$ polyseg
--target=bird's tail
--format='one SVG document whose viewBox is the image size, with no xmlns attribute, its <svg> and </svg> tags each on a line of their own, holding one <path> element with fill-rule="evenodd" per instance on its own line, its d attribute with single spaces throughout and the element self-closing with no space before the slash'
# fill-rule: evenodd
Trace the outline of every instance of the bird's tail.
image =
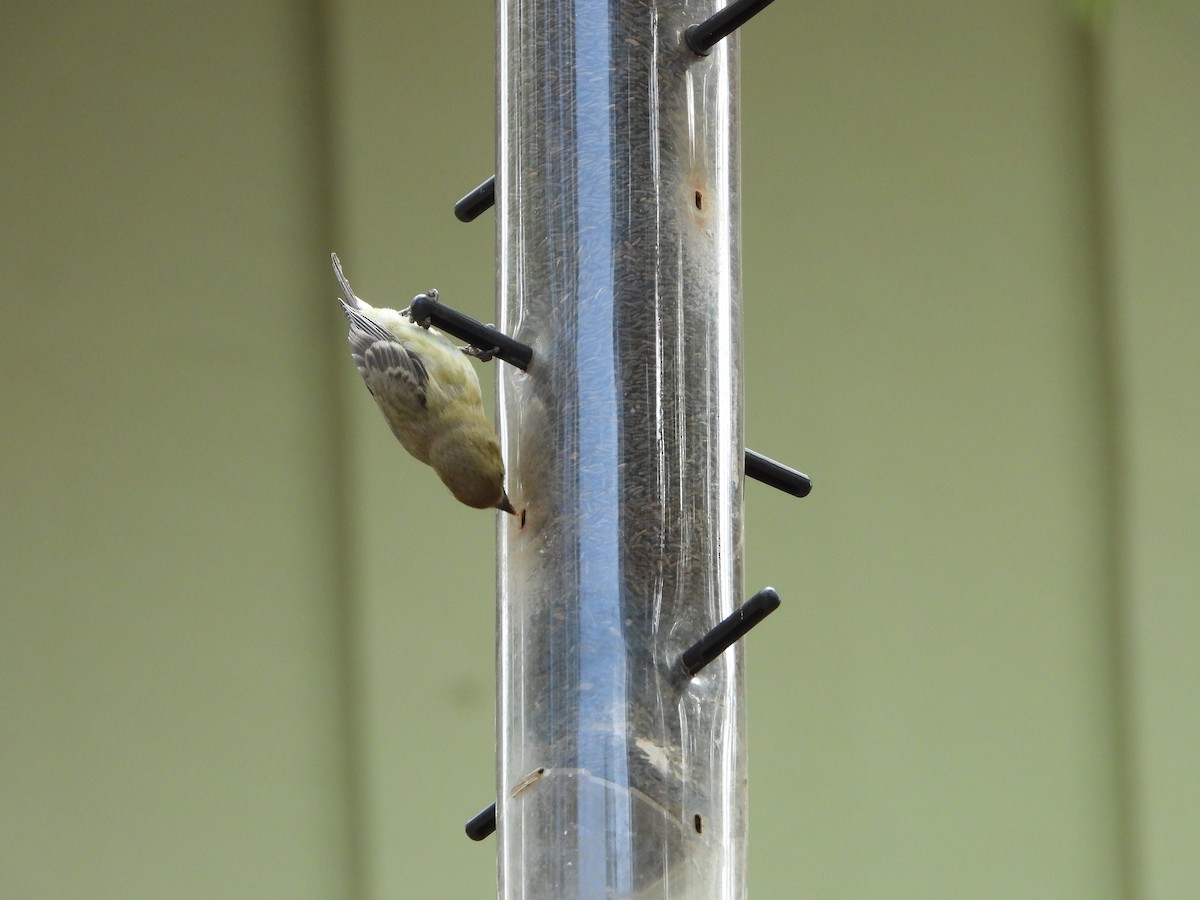
<svg viewBox="0 0 1200 900">
<path fill-rule="evenodd" d="M 346 304 L 356 309 L 362 308 L 360 299 L 356 296 L 344 274 L 340 261 L 336 253 L 332 253 L 331 256 L 334 273 L 345 296 L 344 301 Z"/>
</svg>

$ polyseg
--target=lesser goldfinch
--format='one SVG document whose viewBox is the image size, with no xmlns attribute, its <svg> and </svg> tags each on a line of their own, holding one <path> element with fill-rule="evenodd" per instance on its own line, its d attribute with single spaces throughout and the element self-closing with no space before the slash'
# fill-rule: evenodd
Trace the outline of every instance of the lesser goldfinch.
<svg viewBox="0 0 1200 900">
<path fill-rule="evenodd" d="M 431 466 L 458 500 L 474 508 L 494 508 L 516 515 L 504 488 L 504 467 L 496 431 L 484 412 L 478 377 L 463 351 L 437 330 L 414 323 L 405 311 L 372 307 L 353 293 L 335 253 L 332 258 L 335 275 L 345 295 L 340 304 L 349 324 L 349 342 L 356 367 L 396 437 L 413 457 Z M 436 300 L 436 290 L 426 295 Z"/>
</svg>

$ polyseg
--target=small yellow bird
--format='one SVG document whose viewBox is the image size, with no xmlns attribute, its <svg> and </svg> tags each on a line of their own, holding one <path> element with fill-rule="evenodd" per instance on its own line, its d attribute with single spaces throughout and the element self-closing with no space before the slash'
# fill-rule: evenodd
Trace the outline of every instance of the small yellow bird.
<svg viewBox="0 0 1200 900">
<path fill-rule="evenodd" d="M 431 466 L 458 500 L 473 508 L 494 508 L 516 515 L 504 488 L 504 467 L 496 431 L 484 412 L 478 377 L 464 352 L 438 331 L 415 324 L 406 311 L 372 307 L 354 294 L 342 270 L 338 256 L 332 255 L 333 270 L 345 296 L 340 305 L 349 323 L 349 341 L 355 365 L 396 437 L 413 457 Z M 427 295 L 436 301 L 436 290 Z"/>
</svg>

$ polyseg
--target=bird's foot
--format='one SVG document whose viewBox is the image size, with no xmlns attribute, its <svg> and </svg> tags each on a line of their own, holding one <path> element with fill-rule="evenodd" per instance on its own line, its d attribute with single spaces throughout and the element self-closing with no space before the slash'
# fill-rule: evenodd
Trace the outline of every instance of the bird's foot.
<svg viewBox="0 0 1200 900">
<path fill-rule="evenodd" d="M 480 348 L 472 345 L 466 345 L 459 348 L 462 353 L 475 358 L 483 362 L 491 361 L 499 351 L 500 348 L 494 347 L 487 349 Z"/>
<path fill-rule="evenodd" d="M 427 316 L 422 319 L 418 319 L 411 311 L 411 306 L 401 311 L 401 314 L 406 316 L 417 326 L 428 330 L 432 324 L 431 319 Z M 424 294 L 414 298 L 414 302 L 424 297 L 433 302 L 438 302 L 438 298 L 439 292 L 435 289 L 431 289 Z"/>
</svg>

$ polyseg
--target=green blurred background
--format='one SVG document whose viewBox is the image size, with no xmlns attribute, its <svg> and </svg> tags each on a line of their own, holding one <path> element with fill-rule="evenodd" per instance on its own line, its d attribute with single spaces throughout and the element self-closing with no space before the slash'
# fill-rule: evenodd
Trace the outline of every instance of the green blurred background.
<svg viewBox="0 0 1200 900">
<path fill-rule="evenodd" d="M 5 285 L 0 433 L 0 896 L 7 898 L 314 898 L 485 897 L 494 894 L 494 845 L 468 842 L 461 825 L 493 797 L 493 516 L 454 505 L 437 480 L 397 447 L 352 369 L 327 261 L 334 248 L 369 301 L 396 304 L 434 285 L 448 302 L 487 320 L 494 309 L 494 218 L 462 226 L 450 204 L 494 170 L 494 9 L 486 2 L 8 2 L 0 6 L 0 267 Z M 757 898 L 1183 898 L 1200 896 L 1200 414 L 1200 9 L 1184 0 L 1122 0 L 1090 25 L 1067 0 L 778 3 L 743 31 L 746 438 L 750 446 L 811 472 L 818 487 L 804 502 L 748 485 L 746 590 L 775 584 L 786 605 L 746 642 L 751 753 L 750 893 Z"/>
</svg>

